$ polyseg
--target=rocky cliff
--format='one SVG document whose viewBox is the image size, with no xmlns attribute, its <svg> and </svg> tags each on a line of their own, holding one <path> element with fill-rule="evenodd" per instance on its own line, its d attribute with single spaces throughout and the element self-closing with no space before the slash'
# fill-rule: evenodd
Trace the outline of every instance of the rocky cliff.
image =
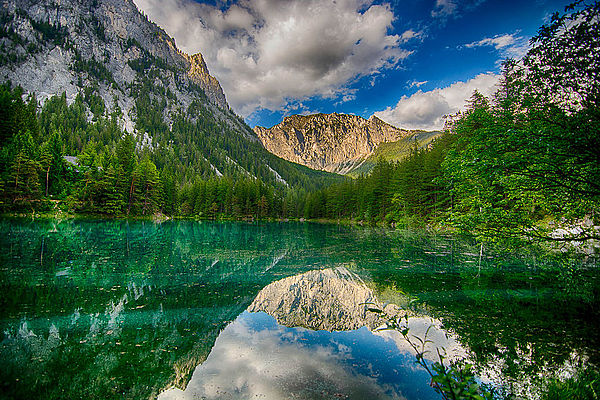
<svg viewBox="0 0 600 400">
<path fill-rule="evenodd" d="M 276 281 L 263 288 L 248 308 L 250 312 L 265 312 L 275 318 L 280 325 L 291 327 L 306 327 L 314 330 L 343 331 L 358 329 L 365 326 L 372 330 L 384 323 L 376 313 L 367 311 L 365 303 L 379 303 L 373 291 L 355 274 L 342 267 L 333 269 L 317 270 Z M 388 305 L 385 310 L 391 315 L 401 315 L 406 312 L 393 305 Z"/>
<path fill-rule="evenodd" d="M 208 107 L 223 120 L 229 108 L 219 82 L 210 75 L 201 54 L 187 55 L 178 50 L 174 40 L 142 14 L 131 0 L 4 0 L 0 5 L 0 44 L 3 50 L 0 56 L 0 81 L 9 80 L 22 86 L 26 91 L 36 93 L 39 100 L 64 92 L 71 102 L 84 88 L 94 87 L 110 109 L 117 105 L 124 111 L 126 130 L 133 131 L 135 116 L 135 95 L 132 91 L 138 82 L 146 80 L 159 92 L 167 93 L 173 106 L 164 112 L 165 117 L 178 106 L 188 107 L 195 99 L 208 99 Z"/>
<path fill-rule="evenodd" d="M 202 55 L 200 53 L 190 56 L 182 53 L 189 62 L 188 76 L 189 76 L 191 80 L 199 84 L 209 99 L 222 108 L 228 108 L 224 93 L 218 81 L 215 77 L 211 76 L 206 65 Z"/>
<path fill-rule="evenodd" d="M 335 114 L 315 114 L 306 116 L 296 115 L 284 118 L 283 122 L 268 129 L 258 126 L 253 129 L 267 150 L 289 161 L 295 162 L 316 169 L 345 174 L 350 172 L 361 164 L 377 147 L 381 143 L 397 141 L 411 135 L 411 131 L 400 129 L 392 126 L 374 116 L 367 120 L 359 116 L 333 113 Z"/>
</svg>

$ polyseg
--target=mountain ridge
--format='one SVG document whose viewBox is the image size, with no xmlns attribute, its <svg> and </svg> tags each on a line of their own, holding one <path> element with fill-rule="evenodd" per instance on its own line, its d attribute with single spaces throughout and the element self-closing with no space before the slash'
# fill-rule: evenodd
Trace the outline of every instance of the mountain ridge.
<svg viewBox="0 0 600 400">
<path fill-rule="evenodd" d="M 34 94 L 44 110 L 49 100 L 64 95 L 64 104 L 59 100 L 52 104 L 54 119 L 63 119 L 59 128 L 66 156 L 78 156 L 90 142 L 104 145 L 113 151 L 118 140 L 127 132 L 134 137 L 138 159 L 148 156 L 160 172 L 175 178 L 178 185 L 183 186 L 198 180 L 216 177 L 257 178 L 276 187 L 314 186 L 315 179 L 338 179 L 280 159 L 266 151 L 251 128 L 231 110 L 218 80 L 210 74 L 202 54 L 188 55 L 178 49 L 174 39 L 140 12 L 133 0 L 5 0 L 0 6 L 0 82 L 8 81 L 23 88 L 26 94 Z M 106 120 L 116 121 L 121 132 L 101 132 L 105 128 L 91 126 Z M 74 114 L 86 120 L 65 125 L 63 120 Z M 43 134 L 49 134 L 51 126 L 43 126 Z"/>
<path fill-rule="evenodd" d="M 395 142 L 413 136 L 416 132 L 395 127 L 374 116 L 367 119 L 351 114 L 333 113 L 329 114 L 319 113 L 308 115 L 294 115 L 285 117 L 282 122 L 270 128 L 255 126 L 254 131 L 267 150 L 284 159 L 307 166 L 314 169 L 343 174 L 348 174 L 357 168 L 375 151 L 379 144 Z"/>
<path fill-rule="evenodd" d="M 151 62 L 160 62 L 168 67 L 161 78 L 180 104 L 187 106 L 192 100 L 185 92 L 185 88 L 195 84 L 202 90 L 211 103 L 224 110 L 230 110 L 219 81 L 210 74 L 201 54 L 189 55 L 178 49 L 174 39 L 143 15 L 132 0 L 74 1 L 56 2 L 52 0 L 37 1 L 23 0 L 10 0 L 2 5 L 5 27 L 26 43 L 28 47 L 16 45 L 8 48 L 6 57 L 22 61 L 15 64 L 0 63 L 0 79 L 19 83 L 26 91 L 40 94 L 42 99 L 65 92 L 70 101 L 84 88 L 97 80 L 100 95 L 110 108 L 114 106 L 114 99 L 124 112 L 126 129 L 131 133 L 133 126 L 130 116 L 133 104 L 127 97 L 127 89 L 134 84 L 140 69 Z M 94 66 L 101 79 L 96 79 L 80 70 L 86 65 Z M 34 56 L 27 56 L 31 49 L 36 49 Z M 53 41 L 44 40 L 53 35 Z M 211 107 L 213 112 L 219 112 L 215 107 Z"/>
</svg>

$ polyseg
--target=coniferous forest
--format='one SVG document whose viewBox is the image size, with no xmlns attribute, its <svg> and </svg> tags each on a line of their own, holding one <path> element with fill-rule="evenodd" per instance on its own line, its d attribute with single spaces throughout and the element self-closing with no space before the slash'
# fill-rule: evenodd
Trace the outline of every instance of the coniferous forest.
<svg viewBox="0 0 600 400">
<path fill-rule="evenodd" d="M 321 173 L 297 165 L 287 182 L 279 182 L 268 172 L 252 167 L 252 159 L 263 150 L 260 144 L 245 141 L 214 120 L 201 103 L 193 103 L 184 114 L 176 115 L 170 128 L 161 117 L 164 106 L 149 96 L 148 82 L 138 85 L 136 130 L 150 133 L 157 142 L 173 143 L 170 152 L 156 151 L 141 138 L 126 133 L 120 127 L 121 110 L 107 108 L 92 86 L 86 89 L 69 105 L 64 95 L 50 98 L 40 107 L 34 94 L 27 94 L 7 82 L 0 87 L 0 132 L 2 143 L 0 158 L 1 206 L 5 212 L 63 212 L 123 217 L 161 214 L 166 216 L 217 219 L 295 218 L 344 220 L 405 225 L 441 224 L 487 238 L 509 238 L 524 237 L 557 240 L 596 237 L 580 221 L 596 219 L 600 202 L 600 61 L 598 55 L 599 5 L 573 5 L 563 14 L 555 14 L 531 41 L 532 47 L 523 59 L 503 62 L 503 78 L 496 93 L 489 99 L 475 91 L 464 112 L 447 117 L 445 133 L 426 148 L 413 147 L 408 157 L 394 164 L 381 160 L 368 175 L 353 179 Z M 218 145 L 237 157 L 229 170 L 215 172 L 210 160 Z M 554 224 L 580 224 L 571 236 L 557 238 L 549 234 Z M 292 165 L 272 156 L 280 170 Z"/>
<path fill-rule="evenodd" d="M 120 129 L 121 110 L 107 110 L 102 99 L 91 89 L 80 95 L 69 105 L 65 95 L 50 98 L 40 108 L 34 95 L 24 96 L 23 90 L 6 83 L 1 86 L 2 122 L 2 207 L 7 212 L 65 212 L 111 216 L 145 216 L 159 214 L 174 216 L 209 218 L 262 218 L 288 215 L 294 217 L 299 215 L 299 193 L 317 188 L 342 178 L 287 162 L 267 153 L 260 144 L 246 140 L 237 133 L 228 131 L 226 126 L 217 123 L 201 104 L 193 103 L 188 110 L 188 115 L 177 115 L 170 130 L 162 120 L 160 106 L 150 102 L 147 92 L 136 104 L 139 130 L 153 133 L 154 139 L 167 144 L 168 152 L 161 151 Z M 228 170 L 216 171 L 211 161 L 219 148 L 228 149 L 235 157 Z M 265 157 L 278 170 L 286 173 L 287 181 L 274 181 L 272 172 L 257 167 L 252 157 Z"/>
</svg>

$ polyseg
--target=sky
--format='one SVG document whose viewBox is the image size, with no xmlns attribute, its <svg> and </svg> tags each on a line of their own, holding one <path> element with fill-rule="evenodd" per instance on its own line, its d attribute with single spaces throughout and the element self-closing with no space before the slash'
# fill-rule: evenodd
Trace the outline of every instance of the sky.
<svg viewBox="0 0 600 400">
<path fill-rule="evenodd" d="M 565 2 L 553 0 L 385 0 L 133 0 L 139 9 L 175 39 L 179 48 L 189 54 L 202 53 L 211 74 L 218 79 L 232 108 L 251 126 L 271 127 L 290 114 L 347 113 L 369 118 L 374 115 L 399 128 L 433 130 L 443 128 L 444 116 L 458 112 L 475 89 L 486 95 L 492 94 L 500 76 L 501 62 L 509 57 L 520 58 L 528 50 L 529 40 L 554 12 L 564 10 Z"/>
</svg>

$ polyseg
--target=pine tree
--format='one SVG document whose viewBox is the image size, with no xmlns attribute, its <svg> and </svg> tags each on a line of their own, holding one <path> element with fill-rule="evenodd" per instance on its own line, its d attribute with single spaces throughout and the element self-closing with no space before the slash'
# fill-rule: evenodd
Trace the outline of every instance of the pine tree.
<svg viewBox="0 0 600 400">
<path fill-rule="evenodd" d="M 20 151 L 15 158 L 12 168 L 11 176 L 12 192 L 13 201 L 28 202 L 32 200 L 37 199 L 41 196 L 39 175 L 40 177 L 41 167 L 39 162 L 32 158 L 24 151 Z"/>
<path fill-rule="evenodd" d="M 155 165 L 147 156 L 136 166 L 133 172 L 132 180 L 135 184 L 132 196 L 132 203 L 135 211 L 144 215 L 148 215 L 158 211 L 159 207 L 162 203 L 162 185 L 159 174 Z"/>
</svg>

